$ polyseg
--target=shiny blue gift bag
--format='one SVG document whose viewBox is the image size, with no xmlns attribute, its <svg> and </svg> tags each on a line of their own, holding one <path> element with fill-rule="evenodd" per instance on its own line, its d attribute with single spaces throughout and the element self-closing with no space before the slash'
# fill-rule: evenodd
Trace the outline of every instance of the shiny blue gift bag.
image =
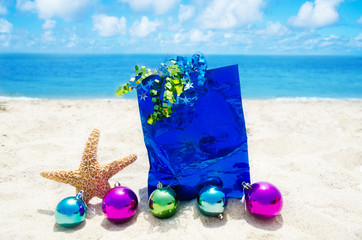
<svg viewBox="0 0 362 240">
<path fill-rule="evenodd" d="M 148 117 L 155 111 L 151 96 L 145 95 L 150 89 L 144 89 L 160 76 L 154 75 L 148 77 L 142 81 L 142 88 L 137 89 L 138 101 L 145 143 L 148 153 L 150 167 L 148 179 L 148 191 L 150 195 L 156 189 L 159 182 L 174 189 L 180 200 L 189 200 L 197 197 L 201 186 L 215 180 L 221 183 L 227 196 L 233 198 L 239 198 L 243 197 L 242 182 L 250 182 L 246 129 L 242 106 L 238 66 L 234 65 L 225 67 L 207 70 L 204 84 L 198 84 L 197 74 L 190 73 L 191 83 L 186 95 L 182 95 L 177 100 L 177 107 L 170 117 L 164 118 L 152 125 L 148 123 Z"/>
</svg>

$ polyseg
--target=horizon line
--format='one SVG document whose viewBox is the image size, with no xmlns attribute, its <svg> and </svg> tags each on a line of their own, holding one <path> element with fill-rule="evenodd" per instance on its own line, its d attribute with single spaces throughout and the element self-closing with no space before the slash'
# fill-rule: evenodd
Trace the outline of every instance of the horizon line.
<svg viewBox="0 0 362 240">
<path fill-rule="evenodd" d="M 174 56 L 181 55 L 192 55 L 197 52 L 191 53 L 124 53 L 118 52 L 120 53 L 102 52 L 77 52 L 79 53 L 73 52 L 0 52 L 0 55 L 13 55 L 22 54 L 27 55 L 25 54 L 32 55 L 176 55 Z M 291 53 L 287 54 L 283 53 L 284 54 L 276 53 L 234 53 L 236 54 L 230 53 L 212 53 L 206 54 L 202 53 L 205 55 L 210 56 L 263 56 L 349 56 L 362 57 L 362 54 L 355 54 L 351 53 L 351 54 L 321 53 L 312 54 L 310 53 Z"/>
</svg>

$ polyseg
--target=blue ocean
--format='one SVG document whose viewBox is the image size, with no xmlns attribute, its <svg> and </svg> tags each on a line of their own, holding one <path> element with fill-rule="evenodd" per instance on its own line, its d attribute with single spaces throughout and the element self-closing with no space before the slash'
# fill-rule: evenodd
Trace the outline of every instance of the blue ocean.
<svg viewBox="0 0 362 240">
<path fill-rule="evenodd" d="M 61 54 L 0 54 L 0 97 L 19 97 L 61 99 L 83 99 L 116 98 L 115 91 L 118 86 L 128 81 L 134 74 L 134 65 L 144 65 L 150 68 L 157 68 L 160 63 L 176 56 L 173 55 L 126 55 L 110 54 L 106 55 L 98 54 L 91 55 Z M 243 98 L 252 99 L 285 98 L 305 97 L 310 98 L 362 98 L 362 57 L 358 56 L 260 56 L 238 55 L 206 55 L 209 69 L 229 65 L 238 64 L 242 94 Z M 134 98 L 137 94 L 133 93 L 125 97 Z"/>
</svg>

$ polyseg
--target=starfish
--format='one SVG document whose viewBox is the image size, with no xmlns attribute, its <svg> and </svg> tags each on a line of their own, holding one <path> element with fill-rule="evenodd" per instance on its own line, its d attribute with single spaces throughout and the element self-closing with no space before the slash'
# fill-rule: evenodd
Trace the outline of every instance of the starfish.
<svg viewBox="0 0 362 240">
<path fill-rule="evenodd" d="M 148 97 L 146 92 L 142 94 L 141 93 L 140 100 L 141 100 L 145 101 L 147 97 Z"/>
<path fill-rule="evenodd" d="M 185 97 L 181 99 L 184 103 L 185 104 L 191 103 L 190 102 L 190 101 L 185 95 Z"/>
<path fill-rule="evenodd" d="M 104 164 L 100 164 L 97 160 L 97 150 L 100 133 L 98 129 L 94 129 L 89 137 L 85 147 L 79 169 L 75 170 L 65 170 L 43 171 L 39 174 L 46 178 L 59 182 L 69 184 L 75 187 L 77 192 L 84 190 L 83 200 L 87 203 L 94 197 L 103 198 L 110 188 L 109 179 L 124 168 L 134 162 L 138 158 L 134 153 L 126 157 Z"/>
<path fill-rule="evenodd" d="M 150 79 L 146 85 L 146 87 L 150 87 L 149 88 L 152 86 L 153 82 L 152 79 L 151 81 Z"/>
<path fill-rule="evenodd" d="M 185 91 L 189 89 L 193 88 L 193 84 L 194 83 L 188 82 L 185 87 Z"/>
</svg>

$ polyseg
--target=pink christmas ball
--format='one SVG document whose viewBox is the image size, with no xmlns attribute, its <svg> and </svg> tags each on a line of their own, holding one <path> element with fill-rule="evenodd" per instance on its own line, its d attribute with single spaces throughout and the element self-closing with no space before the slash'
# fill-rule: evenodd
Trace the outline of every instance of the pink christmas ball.
<svg viewBox="0 0 362 240">
<path fill-rule="evenodd" d="M 282 196 L 279 190 L 273 185 L 267 182 L 258 182 L 253 184 L 252 184 L 246 194 L 245 198 L 246 204 L 246 208 L 255 216 L 260 218 L 267 219 L 272 218 L 280 214 L 283 206 L 283 201 Z"/>
<path fill-rule="evenodd" d="M 115 223 L 122 223 L 127 221 L 132 218 L 135 214 L 137 210 L 138 206 L 138 200 L 136 195 L 131 189 L 122 186 L 118 186 L 113 188 L 108 191 L 103 200 L 102 205 L 102 209 L 107 219 Z"/>
</svg>

